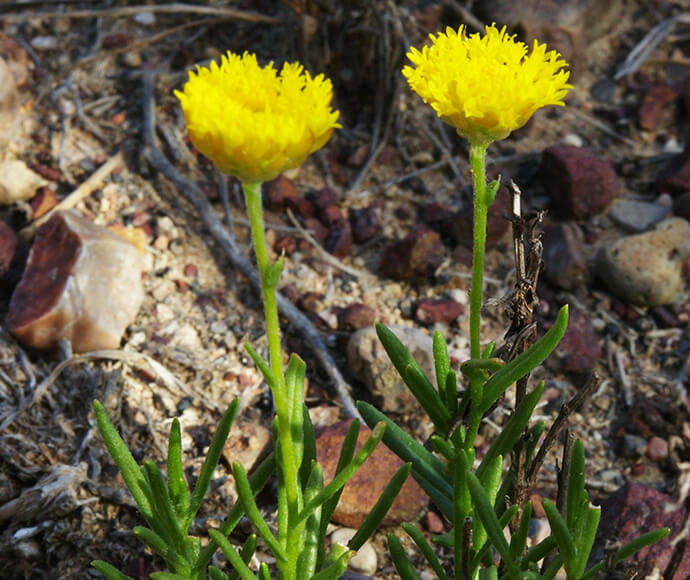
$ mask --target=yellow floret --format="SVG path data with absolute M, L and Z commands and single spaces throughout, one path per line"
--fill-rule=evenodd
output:
M 524 125 L 538 108 L 549 105 L 563 105 L 563 98 L 572 86 L 568 84 L 569 72 L 563 68 L 568 65 L 555 50 L 546 52 L 546 46 L 535 40 L 530 55 L 526 44 L 514 40 L 514 36 L 507 35 L 505 26 L 499 30 L 493 25 L 487 27 L 484 37 L 478 33 L 466 36 L 464 24 L 456 31 L 451 28 L 435 36 L 430 34 L 432 44 L 419 51 L 413 47 L 407 55 L 415 67 L 407 66 L 402 70 L 413 90 L 426 102 L 430 104 L 442 119 L 456 128 L 457 132 L 474 144 L 487 144 L 506 137 L 514 130 Z
M 331 109 L 332 83 L 322 75 L 312 77 L 299 63 L 285 64 L 279 74 L 271 62 L 265 67 L 259 66 L 255 55 L 245 52 L 242 56 L 228 52 L 219 65 L 213 61 L 209 68 L 197 67 L 197 73 L 191 72 L 182 92 L 175 91 L 183 110 L 191 141 L 200 152 L 209 157 L 221 172 L 239 177 L 243 182 L 256 182 L 270 180 L 284 171 L 301 165 L 307 156 L 325 144 L 338 124 L 338 112 Z

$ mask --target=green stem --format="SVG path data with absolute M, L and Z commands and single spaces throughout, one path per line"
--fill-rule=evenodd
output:
M 480 327 L 483 286 L 483 276 L 486 236 L 486 230 L 488 206 L 485 167 L 486 150 L 489 145 L 483 144 L 474 145 L 470 145 L 470 162 L 473 175 L 474 193 L 473 254 L 472 278 L 470 296 L 470 338 L 471 358 L 475 359 L 480 357 L 481 353 L 480 338 Z
M 265 235 L 260 182 L 243 183 L 247 209 L 260 278 L 266 323 L 271 367 L 276 379 L 276 384 L 273 393 L 278 425 L 278 434 L 280 449 L 278 456 L 278 467 L 281 471 L 286 493 L 288 513 L 287 536 L 279 540 L 288 553 L 287 563 L 288 569 L 281 571 L 281 576 L 286 580 L 294 578 L 296 572 L 295 568 L 301 544 L 300 537 L 304 525 L 295 525 L 303 503 L 302 492 L 299 482 L 299 467 L 297 463 L 290 425 L 289 396 L 283 370 L 281 340 L 276 293 L 276 278 L 269 275 L 271 267 Z

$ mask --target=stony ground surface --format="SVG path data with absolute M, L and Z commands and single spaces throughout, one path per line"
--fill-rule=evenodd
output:
M 424 441 L 430 434 L 429 422 L 400 390 L 381 391 L 346 353 L 353 331 L 377 322 L 418 328 L 425 335 L 441 329 L 458 361 L 468 347 L 468 221 L 471 181 L 464 143 L 438 121 L 403 84 L 399 69 L 407 42 L 421 43 L 427 33 L 475 19 L 515 25 L 516 31 L 554 41 L 572 64 L 574 86 L 566 107 L 540 111 L 524 129 L 490 149 L 489 170 L 521 185 L 526 210 L 546 209 L 545 260 L 536 318 L 540 332 L 552 323 L 561 304 L 571 304 L 571 329 L 559 351 L 533 377 L 547 382 L 538 416 L 549 421 L 595 369 L 603 379 L 593 396 L 572 416 L 571 427 L 587 446 L 587 482 L 594 501 L 600 502 L 626 483 L 639 483 L 682 505 L 688 493 L 690 450 L 687 389 L 690 346 L 688 291 L 688 148 L 682 153 L 690 124 L 690 69 L 687 20 L 672 22 L 646 60 L 615 78 L 632 49 L 656 25 L 682 14 L 682 3 L 600 2 L 525 3 L 522 14 L 509 3 L 487 2 L 473 12 L 461 2 L 413 2 L 300 4 L 252 0 L 211 4 L 208 12 L 177 14 L 124 3 L 21 3 L 0 7 L 0 54 L 9 66 L 18 101 L 0 116 L 4 159 L 20 159 L 44 180 L 35 197 L 0 208 L 2 220 L 18 232 L 120 152 L 124 159 L 75 209 L 98 225 L 134 228 L 145 252 L 144 303 L 116 353 L 70 359 L 69 353 L 24 349 L 5 328 L 12 282 L 5 276 L 0 303 L 0 556 L 4 578 L 88 578 L 90 560 L 103 557 L 139 579 L 162 567 L 130 535 L 138 517 L 96 430 L 90 401 L 102 399 L 137 459 L 162 460 L 172 417 L 181 417 L 187 475 L 195 477 L 221 411 L 237 396 L 241 410 L 196 530 L 215 525 L 236 497 L 228 462 L 239 459 L 249 470 L 269 445 L 270 397 L 242 345 L 246 339 L 262 354 L 267 350 L 259 301 L 245 277 L 238 273 L 178 189 L 151 168 L 142 155 L 143 76 L 153 76 L 159 146 L 186 178 L 200 187 L 223 219 L 218 177 L 186 140 L 182 116 L 172 92 L 184 83 L 187 68 L 228 51 L 256 51 L 263 60 L 301 59 L 333 78 L 343 126 L 319 155 L 265 190 L 269 236 L 275 254 L 286 251 L 282 292 L 311 319 L 351 386 L 353 399 L 373 400 Z M 491 224 L 491 247 L 487 254 L 485 338 L 500 340 L 510 323 L 501 300 L 513 288 L 514 266 L 505 192 Z M 325 371 L 305 347 L 301 334 L 286 323 L 285 350 L 299 352 L 309 363 L 308 404 L 317 427 L 328 427 L 347 417 Z M 229 180 L 231 226 L 243 252 L 251 254 L 239 186 Z M 642 266 L 600 257 L 600 247 L 621 239 Z M 510 394 L 480 432 L 483 442 L 492 440 L 511 410 Z M 556 496 L 554 453 L 533 492 L 535 498 Z M 379 562 L 373 577 L 395 577 L 382 535 L 373 541 Z M 659 222 L 675 215 L 680 234 L 648 236 Z M 622 291 L 606 284 L 606 273 L 618 268 L 627 283 Z M 411 233 L 426 242 L 413 251 L 394 245 Z M 267 515 L 275 506 L 270 491 L 260 497 Z M 421 520 L 425 531 L 441 524 L 430 513 Z M 630 304 L 634 294 L 650 304 Z M 652 282 L 636 275 L 651 271 Z M 40 497 L 49 487 L 61 492 Z

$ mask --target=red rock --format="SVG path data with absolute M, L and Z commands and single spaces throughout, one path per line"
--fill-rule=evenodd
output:
M 343 213 L 339 207 L 335 205 L 329 205 L 321 210 L 319 213 L 319 216 L 323 224 L 327 226 L 332 226 L 332 225 L 342 221 L 345 219 Z
M 284 200 L 284 206 L 298 216 L 303 219 L 314 217 L 316 213 L 316 209 L 312 202 L 302 197 L 289 197 Z
M 327 236 L 329 231 L 318 219 L 314 218 L 308 218 L 304 220 L 304 224 L 305 228 L 309 231 L 314 239 L 319 243 L 323 243 Z
M 507 187 L 500 187 L 495 199 L 489 207 L 487 216 L 486 247 L 491 249 L 502 239 L 510 227 L 510 222 L 503 216 L 510 215 L 512 208 L 512 196 Z M 442 231 L 458 243 L 468 248 L 473 248 L 473 208 L 468 206 L 448 218 L 442 225 Z
M 614 199 L 622 187 L 611 162 L 601 158 L 591 149 L 568 146 L 555 146 L 547 148 L 544 152 L 540 172 L 543 184 L 550 197 L 556 211 L 564 219 L 584 220 L 602 212 Z
M 446 206 L 438 202 L 434 202 L 424 207 L 422 215 L 422 218 L 424 222 L 432 226 L 441 224 L 448 219 L 450 212 Z
M 583 286 L 589 281 L 589 273 L 586 265 L 582 235 L 575 223 L 553 223 L 544 226 L 542 237 L 543 249 L 544 277 L 549 283 L 558 288 L 570 290 Z
M 404 463 L 381 442 L 371 455 L 348 482 L 345 486 L 338 505 L 333 516 L 333 521 L 342 525 L 354 528 L 359 527 L 371 510 L 391 478 Z M 381 523 L 385 526 L 395 525 L 405 521 L 413 521 L 428 503 L 428 497 L 410 475 Z M 316 440 L 317 459 L 323 468 L 325 486 L 333 479 L 343 441 L 351 422 L 346 420 L 323 430 Z M 363 425 L 358 436 L 357 451 L 361 448 L 371 432 L 367 426 Z
M 334 223 L 329 229 L 326 237 L 323 243 L 325 249 L 334 256 L 341 258 L 348 255 L 352 246 L 352 233 L 349 221 L 343 219 Z
M 675 196 L 686 192 L 690 192 L 690 141 L 688 141 L 683 151 L 672 159 L 669 163 L 660 173 L 655 183 L 655 189 L 659 192 L 666 192 Z
M 54 207 L 57 205 L 57 200 L 55 191 L 48 187 L 42 187 L 37 192 L 35 196 L 29 202 L 33 212 L 33 219 L 37 219 L 44 215 Z
M 575 374 L 582 377 L 586 376 L 594 367 L 601 354 L 601 349 L 599 338 L 590 321 L 590 317 L 586 316 L 576 309 L 571 309 L 566 333 L 556 349 L 557 357 L 560 361 L 560 369 L 565 372 Z
M 630 410 L 627 417 L 629 426 L 636 431 L 644 438 L 649 439 L 654 435 L 663 434 L 667 432 L 671 418 L 671 409 L 666 401 L 653 398 L 648 398 L 636 402 Z
M 668 442 L 663 438 L 655 436 L 650 439 L 647 446 L 647 456 L 651 461 L 659 463 L 665 460 L 668 456 Z
M 38 163 L 34 163 L 29 166 L 32 170 L 48 181 L 56 182 L 60 181 L 61 177 L 61 173 L 59 169 L 52 168 L 42 164 Z
M 284 175 L 280 176 L 266 184 L 266 204 L 268 208 L 275 211 L 279 211 L 284 209 L 288 199 L 300 198 L 299 193 L 293 181 L 288 178 Z
M 674 111 L 673 103 L 679 97 L 679 93 L 672 87 L 669 86 L 656 84 L 649 87 L 643 98 L 642 103 L 638 112 L 640 128 L 651 131 L 655 130 L 664 116 L 668 116 Z
M 287 236 L 279 237 L 274 245 L 274 251 L 279 255 L 284 255 L 288 256 L 292 255 L 297 248 L 297 241 L 293 237 Z
M 675 503 L 672 497 L 645 485 L 630 482 L 612 494 L 602 505 L 601 521 L 595 544 L 594 552 L 598 561 L 603 555 L 603 549 L 607 539 L 622 544 L 626 544 L 644 533 L 668 526 L 672 531 L 666 538 L 636 553 L 627 561 L 635 564 L 640 577 L 645 577 L 656 566 L 663 572 L 670 560 L 673 552 L 671 541 L 683 528 L 687 517 L 687 511 L 684 504 L 668 513 L 665 508 Z M 672 580 L 686 579 L 690 573 L 690 542 L 686 547 L 678 570 Z
M 290 283 L 280 288 L 280 293 L 284 296 L 293 304 L 298 304 L 301 298 L 301 295 L 298 289 L 294 283 Z
M 340 330 L 357 330 L 368 326 L 372 326 L 378 320 L 378 312 L 372 308 L 361 303 L 356 303 L 340 310 L 338 314 L 338 326 Z
M 435 271 L 442 263 L 444 256 L 439 234 L 423 226 L 419 226 L 401 240 L 392 243 L 383 250 L 381 264 L 382 271 L 385 276 L 402 281 L 430 281 Z
M 70 339 L 74 352 L 117 348 L 124 331 L 136 315 L 143 299 L 143 291 L 141 283 L 142 259 L 135 247 L 123 238 L 101 226 L 97 226 L 74 212 L 58 212 L 38 230 L 22 280 L 15 290 L 10 303 L 7 326 L 20 342 L 33 348 L 53 348 L 61 338 Z
M 196 264 L 191 263 L 184 265 L 183 273 L 185 276 L 193 278 L 197 276 L 198 272 L 198 268 Z
M 465 311 L 464 305 L 449 299 L 424 299 L 418 305 L 415 314 L 415 319 L 423 324 L 433 324 L 437 323 L 450 324 Z
M 371 239 L 378 234 L 381 230 L 380 218 L 382 209 L 382 203 L 374 202 L 367 207 L 360 209 L 350 210 L 349 217 L 353 236 L 355 243 L 363 243 Z
M 429 511 L 426 515 L 426 528 L 430 533 L 439 534 L 444 531 L 444 524 L 442 519 L 433 511 Z

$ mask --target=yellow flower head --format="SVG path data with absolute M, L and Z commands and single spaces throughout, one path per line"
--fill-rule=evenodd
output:
M 505 26 L 500 31 L 493 25 L 486 27 L 486 33 L 483 37 L 478 33 L 466 36 L 464 24 L 456 31 L 449 27 L 445 34 L 431 35 L 432 45 L 424 47 L 421 52 L 413 47 L 407 55 L 416 68 L 407 65 L 402 71 L 413 90 L 426 102 L 430 104 L 442 119 L 456 128 L 458 133 L 474 144 L 487 144 L 506 137 L 514 130 L 524 125 L 536 110 L 547 105 L 563 105 L 562 100 L 572 86 L 568 84 L 569 72 L 563 69 L 567 64 L 556 51 L 546 52 L 546 46 L 535 40 L 530 55 L 525 44 L 514 40 L 514 36 L 507 35 Z
M 211 160 L 221 172 L 237 176 L 244 182 L 256 182 L 269 180 L 286 170 L 299 166 L 309 154 L 324 146 L 337 126 L 338 112 L 331 109 L 332 83 L 322 75 L 312 78 L 299 63 L 285 64 L 279 74 L 271 62 L 263 68 L 258 65 L 256 56 L 245 52 L 242 56 L 228 52 L 219 65 L 213 61 L 209 68 L 197 67 L 197 73 L 191 72 L 182 92 L 175 91 L 183 110 L 191 140 L 197 149 Z

